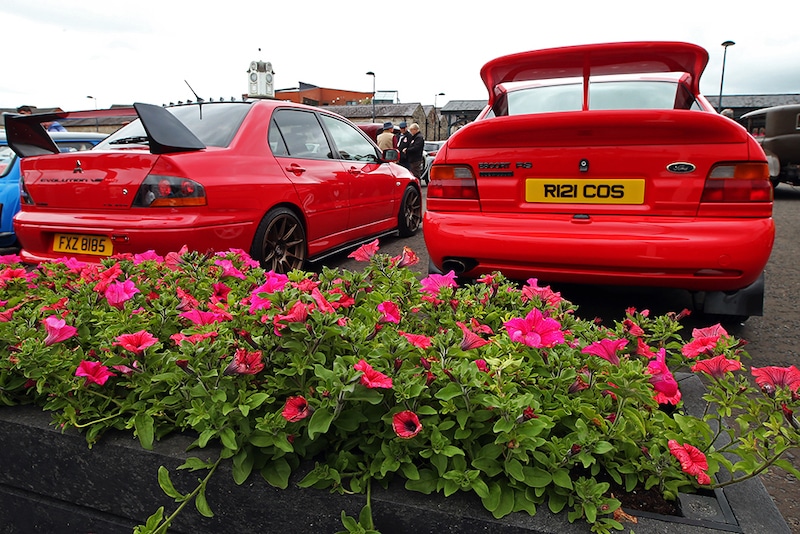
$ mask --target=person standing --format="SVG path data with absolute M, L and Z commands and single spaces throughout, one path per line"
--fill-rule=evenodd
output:
M 398 124 L 399 132 L 396 136 L 396 147 L 400 155 L 399 164 L 405 168 L 409 168 L 407 155 L 406 154 L 406 150 L 408 146 L 410 135 L 407 130 L 407 123 L 403 121 Z
M 385 122 L 383 126 L 383 130 L 377 137 L 377 143 L 379 148 L 383 151 L 394 148 L 394 141 L 393 126 L 392 122 Z
M 407 149 L 405 151 L 407 156 L 409 168 L 414 176 L 421 178 L 424 168 L 424 139 L 420 131 L 418 123 L 412 123 L 409 127 L 409 140 Z

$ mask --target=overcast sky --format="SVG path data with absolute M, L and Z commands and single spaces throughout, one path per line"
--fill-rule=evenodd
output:
M 158 104 L 194 98 L 184 80 L 203 98 L 238 97 L 247 91 L 247 68 L 253 59 L 273 62 L 276 89 L 296 87 L 300 81 L 323 87 L 371 92 L 373 80 L 365 72 L 375 71 L 377 90 L 398 90 L 400 101 L 433 104 L 436 94 L 439 107 L 451 100 L 485 99 L 487 94 L 478 73 L 485 62 L 502 55 L 541 48 L 613 41 L 671 40 L 692 42 L 708 49 L 710 59 L 700 84 L 704 94 L 718 96 L 723 55 L 722 41 L 736 41 L 726 55 L 724 94 L 800 93 L 800 1 L 618 0 L 498 0 L 470 3 L 463 0 L 387 1 L 339 0 L 224 2 L 169 0 L 0 0 L 0 35 L 3 59 L 0 80 L 0 109 L 24 104 L 70 110 L 93 109 L 96 102 L 99 107 L 137 102 Z

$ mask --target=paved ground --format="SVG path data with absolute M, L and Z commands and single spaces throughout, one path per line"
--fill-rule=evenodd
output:
M 767 268 L 765 308 L 763 317 L 752 317 L 743 325 L 729 331 L 733 334 L 748 341 L 747 349 L 752 358 L 751 365 L 760 366 L 774 365 L 779 366 L 800 365 L 800 310 L 798 306 L 800 295 L 800 188 L 793 188 L 782 184 L 776 189 L 774 214 L 777 230 L 775 246 Z M 621 318 L 629 305 L 661 313 L 691 308 L 691 296 L 682 292 L 669 292 L 641 289 L 606 288 L 593 286 L 552 285 L 554 289 L 561 292 L 564 297 L 580 306 L 579 311 L 584 317 L 602 317 L 606 322 Z M 781 470 L 774 469 L 761 478 L 793 532 L 800 534 L 800 485 L 797 479 Z M 381 241 L 381 252 L 398 255 L 407 245 L 419 255 L 420 263 L 412 268 L 421 273 L 427 273 L 428 258 L 421 232 L 410 239 L 388 238 Z M 342 255 L 327 263 L 349 269 L 359 269 L 361 264 Z M 684 322 L 688 332 L 695 326 L 708 326 L 702 316 L 694 315 Z M 787 457 L 800 469 L 800 449 Z

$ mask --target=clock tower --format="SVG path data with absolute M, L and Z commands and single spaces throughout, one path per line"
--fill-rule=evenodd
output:
M 247 72 L 248 76 L 248 97 L 253 98 L 274 98 L 274 73 L 271 62 L 257 61 L 251 61 L 249 68 Z

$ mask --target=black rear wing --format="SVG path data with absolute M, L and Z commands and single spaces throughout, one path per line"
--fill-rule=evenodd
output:
M 164 107 L 136 102 L 133 107 L 82 111 L 45 113 L 29 115 L 23 115 L 7 113 L 3 115 L 8 143 L 14 152 L 21 157 L 56 154 L 60 151 L 42 123 L 60 120 L 101 118 L 110 117 L 139 117 L 147 136 L 150 152 L 156 154 L 202 150 L 207 147 L 191 131 Z

